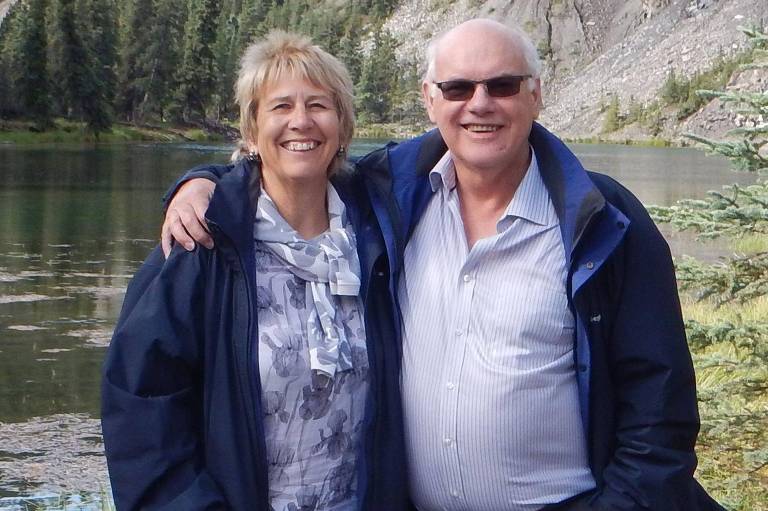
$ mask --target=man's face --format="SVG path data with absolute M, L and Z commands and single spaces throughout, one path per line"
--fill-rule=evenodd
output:
M 483 84 L 477 85 L 471 98 L 459 101 L 449 101 L 427 81 L 423 82 L 423 93 L 430 120 L 435 123 L 452 154 L 457 170 L 474 172 L 503 171 L 511 168 L 524 171 L 528 161 L 529 152 L 527 140 L 534 120 L 538 117 L 540 104 L 540 83 L 538 79 L 532 92 L 527 80 L 522 82 L 518 93 L 508 97 L 491 97 Z M 517 49 L 509 37 L 494 30 L 483 31 L 475 27 L 468 30 L 459 30 L 446 36 L 437 49 L 434 71 L 434 82 L 459 79 L 484 80 L 504 75 L 525 75 L 529 72 L 521 51 Z

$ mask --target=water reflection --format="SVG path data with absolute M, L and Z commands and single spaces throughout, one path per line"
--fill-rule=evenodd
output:
M 207 162 L 226 162 L 230 152 L 229 146 L 141 144 L 91 147 L 61 145 L 29 148 L 0 147 L 0 497 L 45 490 L 88 490 L 98 492 L 105 481 L 98 424 L 100 364 L 120 307 L 125 285 L 156 241 L 162 214 L 160 196 L 183 169 Z M 647 203 L 669 204 L 683 196 L 699 196 L 728 182 L 752 182 L 752 177 L 732 174 L 723 159 L 705 157 L 698 151 L 609 146 L 575 145 L 575 149 L 588 167 L 612 174 Z M 383 141 L 366 141 L 353 144 L 352 154 L 362 154 L 380 145 Z

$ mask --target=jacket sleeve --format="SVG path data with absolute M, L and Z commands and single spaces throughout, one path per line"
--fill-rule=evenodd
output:
M 611 389 L 595 388 L 593 393 L 614 392 L 615 436 L 603 440 L 615 443 L 615 449 L 602 474 L 604 485 L 592 500 L 592 507 L 606 511 L 635 511 L 646 510 L 684 511 L 723 509 L 707 497 L 708 504 L 703 505 L 706 495 L 693 478 L 697 461 L 694 451 L 699 425 L 693 365 L 687 344 L 671 255 L 667 244 L 639 203 L 635 199 L 629 207 L 635 212 L 621 248 L 614 256 L 620 258 L 613 268 L 621 268 L 610 275 L 609 286 L 620 289 L 614 297 L 615 314 L 605 341 Z
M 197 178 L 204 178 L 216 183 L 228 172 L 234 167 L 231 165 L 205 165 L 193 168 L 187 171 L 167 190 L 162 199 L 164 208 L 165 209 L 177 192 L 180 187 L 188 181 Z
M 118 510 L 156 509 L 193 511 L 227 509 L 227 504 L 215 482 L 206 471 L 201 440 L 202 408 L 201 389 L 202 385 L 201 364 L 204 273 L 205 259 L 200 249 L 186 254 L 176 248 L 164 264 L 160 250 L 155 249 L 129 285 L 121 314 L 106 357 L 102 383 L 102 424 L 106 454 L 115 502 Z

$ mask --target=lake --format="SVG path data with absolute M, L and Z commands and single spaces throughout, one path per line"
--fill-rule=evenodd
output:
M 0 144 L 0 499 L 22 495 L 82 491 L 105 492 L 106 478 L 98 420 L 100 366 L 130 277 L 156 242 L 162 218 L 161 196 L 182 170 L 207 162 L 226 162 L 230 152 L 229 146 L 192 144 L 143 144 L 88 147 L 59 145 L 24 147 Z M 751 176 L 730 172 L 725 159 L 706 156 L 698 150 L 574 144 L 573 148 L 588 168 L 613 175 L 648 204 L 668 205 L 683 197 L 703 197 L 705 192 L 733 182 L 753 183 Z M 666 230 L 675 253 L 692 252 L 710 259 L 723 249 L 715 244 L 707 246 Z M 352 154 L 362 154 L 380 145 L 385 141 L 363 140 L 352 145 Z

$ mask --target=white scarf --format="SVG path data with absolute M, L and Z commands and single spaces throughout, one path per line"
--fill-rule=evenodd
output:
M 287 267 L 294 275 L 306 281 L 307 295 L 311 297 L 314 305 L 310 307 L 307 329 L 311 369 L 333 379 L 336 370 L 343 371 L 353 369 L 350 344 L 340 319 L 336 317 L 337 308 L 334 295 L 357 296 L 360 290 L 360 265 L 356 249 L 355 235 L 346 218 L 345 206 L 330 182 L 327 191 L 327 200 L 329 216 L 329 230 L 310 240 L 304 240 L 280 215 L 273 201 L 262 189 L 258 197 L 254 230 L 254 238 L 264 243 Z

